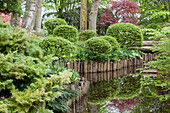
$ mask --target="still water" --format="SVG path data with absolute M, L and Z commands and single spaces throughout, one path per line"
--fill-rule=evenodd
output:
M 72 113 L 170 113 L 170 109 L 167 107 L 170 107 L 169 101 L 161 101 L 154 95 L 160 93 L 158 88 L 152 85 L 143 85 L 141 81 L 142 77 L 144 76 L 138 73 L 140 72 L 136 72 L 136 68 L 143 68 L 141 67 L 131 67 L 129 68 L 125 68 L 121 70 L 113 72 L 102 73 L 94 74 L 94 73 L 83 75 L 82 76 L 86 77 L 90 82 L 90 86 L 89 93 L 83 97 L 77 102 L 72 105 Z

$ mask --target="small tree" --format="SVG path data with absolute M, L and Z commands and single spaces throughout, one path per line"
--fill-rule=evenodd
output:
M 110 1 L 106 4 L 108 4 L 108 8 L 104 9 L 107 11 L 105 13 L 101 14 L 101 16 L 100 20 L 97 25 L 98 27 L 102 27 L 103 25 L 107 25 L 106 29 L 107 29 L 109 25 L 114 24 L 120 22 L 130 23 L 137 24 L 138 21 L 137 16 L 139 9 L 138 5 L 136 4 L 138 3 L 133 2 L 130 0 L 118 0 L 116 1 Z

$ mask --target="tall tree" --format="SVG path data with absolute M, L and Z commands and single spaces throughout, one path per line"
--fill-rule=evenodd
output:
M 42 14 L 42 0 L 37 0 L 36 5 L 36 13 L 35 17 L 36 15 L 35 19 L 35 23 L 34 28 L 36 31 L 37 32 L 39 32 L 41 28 Z
M 87 0 L 81 0 L 81 12 L 80 17 L 81 15 L 80 20 L 80 31 L 88 29 L 87 28 Z
M 20 16 L 21 14 L 20 13 L 12 12 L 10 23 L 12 25 L 10 26 L 17 27 L 20 25 Z M 21 8 L 21 4 L 22 0 L 19 0 L 20 4 L 20 5 L 18 4 Z
M 38 32 L 41 28 L 42 11 L 42 0 L 27 0 L 26 3 L 26 14 L 25 12 L 24 20 L 22 26 L 24 28 L 30 32 L 34 29 Z
M 89 16 L 89 29 L 92 30 L 96 31 L 97 15 L 99 6 L 99 0 L 92 0 L 91 6 L 91 10 Z
M 26 29 L 27 30 L 29 31 L 27 32 L 31 32 L 33 29 L 35 21 L 36 9 L 36 0 L 27 0 L 26 3 L 26 13 L 25 13 L 23 22 L 22 27 Z

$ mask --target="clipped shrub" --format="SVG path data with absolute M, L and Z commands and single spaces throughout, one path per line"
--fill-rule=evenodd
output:
M 112 52 L 114 52 L 114 51 L 119 49 L 120 47 L 119 43 L 117 41 L 114 37 L 108 36 L 100 36 L 99 38 L 107 40 L 111 45 L 112 47 Z
M 146 28 L 157 29 L 161 29 L 161 26 L 155 23 L 150 23 L 152 24 L 148 24 L 146 27 Z
M 74 42 L 78 40 L 78 31 L 75 27 L 68 25 L 59 25 L 61 26 L 57 26 L 54 30 L 53 35 L 54 33 L 54 36 L 62 37 L 69 40 L 69 41 Z
M 107 35 L 110 36 L 111 36 L 117 39 L 117 40 L 121 45 L 122 47 L 123 45 L 130 46 L 142 46 L 143 38 L 142 32 L 140 28 L 137 26 L 133 24 L 129 23 L 116 23 L 118 24 L 114 24 L 110 26 L 109 27 L 107 30 Z
M 96 60 L 101 60 L 99 61 L 103 60 L 106 60 L 110 54 L 112 49 L 112 46 L 111 45 L 107 40 L 99 38 L 100 37 L 96 37 L 88 39 L 85 43 L 85 48 L 89 55 L 89 56 L 94 57 L 91 59 Z
M 56 26 L 63 25 L 67 25 L 67 23 L 64 19 L 58 18 L 52 18 L 54 19 L 50 19 L 46 20 L 44 24 L 47 29 L 49 34 L 53 34 L 53 31 Z
M 64 55 L 67 55 L 65 56 L 69 55 L 75 51 L 75 45 L 74 47 L 73 43 L 66 39 L 64 39 L 61 37 L 46 37 L 48 38 L 44 38 L 42 42 L 40 42 L 40 46 L 44 51 L 44 55 L 48 55 L 53 54 L 56 56 L 60 57 Z
M 93 37 L 96 36 L 96 32 L 92 30 L 83 30 L 85 31 L 81 31 L 79 34 L 79 39 L 82 40 L 88 40 L 88 39 Z

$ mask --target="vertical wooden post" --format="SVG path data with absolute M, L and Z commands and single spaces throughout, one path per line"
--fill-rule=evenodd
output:
M 101 72 L 103 72 L 103 67 L 104 63 L 102 61 L 101 63 Z
M 92 70 L 93 72 L 97 72 L 98 71 L 97 62 L 93 62 L 92 66 Z
M 87 61 L 84 61 L 84 73 L 87 73 Z
M 103 64 L 103 71 L 106 72 L 107 61 L 106 63 L 106 60 Z
M 74 70 L 78 71 L 77 66 L 78 68 L 77 64 L 77 61 L 75 59 L 74 64 Z

